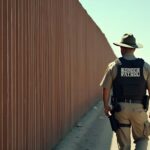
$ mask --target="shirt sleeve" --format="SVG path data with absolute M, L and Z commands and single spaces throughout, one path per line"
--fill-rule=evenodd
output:
M 150 65 L 147 63 L 145 63 L 145 65 L 147 73 L 147 80 L 146 78 L 148 88 L 150 91 Z
M 110 70 L 109 65 L 106 70 L 103 78 L 100 84 L 100 86 L 104 88 L 111 89 L 112 87 L 112 79 L 111 68 Z

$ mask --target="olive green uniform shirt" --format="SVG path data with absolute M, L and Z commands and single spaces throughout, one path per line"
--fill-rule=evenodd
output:
M 104 76 L 100 84 L 100 86 L 102 86 L 104 88 L 111 89 L 112 87 L 112 83 L 115 78 L 117 74 L 117 65 L 121 63 L 119 59 L 117 59 L 115 60 L 109 64 L 107 68 Z M 148 89 L 150 90 L 150 66 L 149 64 L 145 62 L 143 68 L 143 73 L 144 77 L 147 82 Z M 128 60 L 133 60 L 137 58 L 133 55 L 135 54 L 130 53 L 123 56 L 123 57 Z

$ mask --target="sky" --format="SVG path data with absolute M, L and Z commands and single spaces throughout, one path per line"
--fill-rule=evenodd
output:
M 143 47 L 144 48 L 136 49 L 135 53 L 136 57 L 138 57 L 142 58 L 147 62 L 150 64 L 150 0 L 79 0 L 82 5 L 87 12 L 105 35 L 109 43 L 117 57 L 121 56 L 120 52 L 120 48 L 117 46 L 113 45 L 113 42 L 120 42 L 121 39 L 124 33 L 131 33 L 135 36 L 137 43 L 142 43 Z

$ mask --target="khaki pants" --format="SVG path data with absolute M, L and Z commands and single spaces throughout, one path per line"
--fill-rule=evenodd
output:
M 144 126 L 145 121 L 146 123 L 148 116 L 147 118 L 147 113 L 144 111 L 143 106 L 142 104 L 126 103 L 120 103 L 122 109 L 121 112 L 116 112 L 115 115 L 116 119 L 122 124 L 131 124 L 131 128 L 129 127 L 120 127 L 116 134 L 117 138 L 117 140 L 119 147 L 120 150 L 130 150 L 131 144 L 131 142 L 130 133 L 132 129 L 132 133 L 134 140 L 134 141 L 136 145 L 136 150 L 147 150 L 148 138 L 148 137 L 143 134 Z

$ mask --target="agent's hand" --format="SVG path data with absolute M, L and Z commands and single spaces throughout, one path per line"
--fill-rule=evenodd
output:
M 111 107 L 109 106 L 104 106 L 104 112 L 106 116 L 110 116 L 111 114 Z

